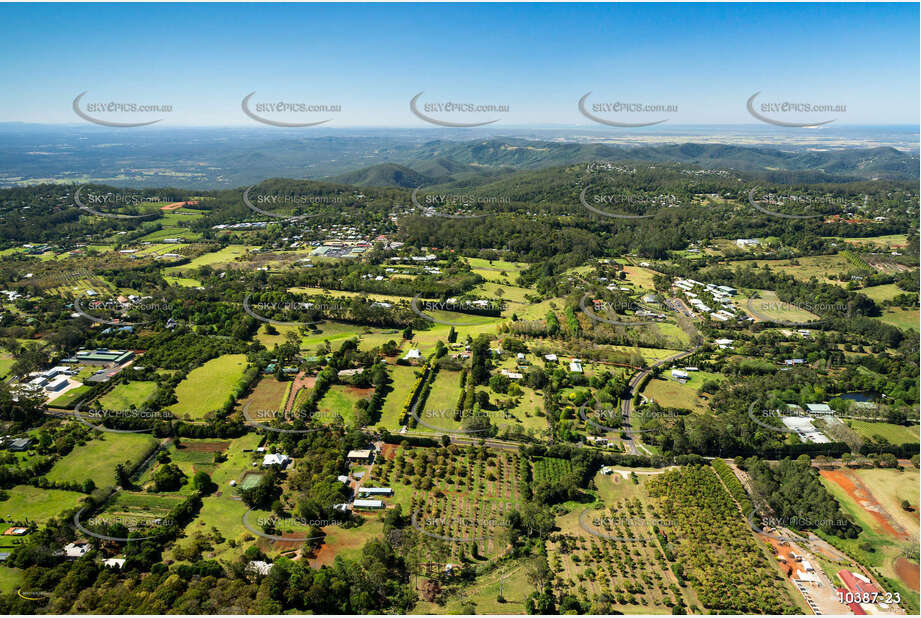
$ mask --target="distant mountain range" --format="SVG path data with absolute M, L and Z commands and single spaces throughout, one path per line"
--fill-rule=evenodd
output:
M 473 137 L 477 133 L 464 133 L 465 141 L 448 138 L 431 140 L 432 133 L 368 131 L 325 136 L 292 131 L 189 129 L 137 132 L 80 127 L 55 128 L 0 123 L 0 187 L 49 182 L 85 183 L 95 182 L 128 187 L 165 187 L 212 189 L 239 187 L 275 177 L 328 180 L 360 186 L 401 187 L 450 183 L 456 185 L 477 184 L 515 172 L 600 160 L 619 162 L 673 162 L 706 168 L 731 169 L 779 182 L 835 182 L 874 179 L 917 180 L 919 176 L 919 154 L 889 147 L 817 149 L 795 143 L 781 147 L 703 143 L 648 144 L 630 145 L 603 143 L 602 139 L 579 135 L 551 140 L 519 137 Z
M 691 143 L 676 145 L 627 147 L 602 144 L 585 144 L 529 141 L 525 140 L 484 140 L 468 142 L 431 142 L 418 147 L 400 164 L 392 163 L 380 164 L 332 177 L 333 181 L 362 186 L 412 187 L 468 180 L 476 177 L 497 176 L 516 170 L 530 170 L 599 160 L 628 162 L 678 162 L 709 169 L 718 168 L 760 173 L 774 178 L 782 171 L 790 180 L 829 181 L 884 179 L 918 179 L 919 157 L 889 147 L 828 151 L 803 151 L 789 152 L 777 149 L 728 145 Z

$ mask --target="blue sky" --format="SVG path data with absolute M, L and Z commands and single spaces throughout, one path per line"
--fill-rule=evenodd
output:
M 257 125 L 243 114 L 239 105 L 244 95 L 256 90 L 254 101 L 286 101 L 342 105 L 342 111 L 331 115 L 293 115 L 285 118 L 334 118 L 330 126 L 426 127 L 409 109 L 410 97 L 425 90 L 424 100 L 509 105 L 500 125 L 590 125 L 577 109 L 578 98 L 592 90 L 591 100 L 676 105 L 679 111 L 666 114 L 671 124 L 754 123 L 744 104 L 755 91 L 763 91 L 760 101 L 791 101 L 847 105 L 846 113 L 832 114 L 839 124 L 919 124 L 919 8 L 917 4 L 567 4 L 257 4 L 96 4 L 0 4 L 0 80 L 8 94 L 0 100 L 0 121 L 81 123 L 70 107 L 77 93 L 88 91 L 85 101 L 112 101 L 172 105 L 172 113 L 155 115 L 171 125 Z M 658 120 L 657 114 L 635 114 L 631 119 Z

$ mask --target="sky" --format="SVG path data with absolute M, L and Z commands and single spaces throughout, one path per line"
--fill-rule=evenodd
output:
M 0 4 L 0 80 L 7 94 L 0 101 L 0 122 L 85 123 L 73 110 L 74 97 L 87 91 L 79 106 L 94 118 L 131 122 L 161 119 L 161 126 L 260 126 L 242 111 L 241 100 L 253 91 L 248 110 L 273 101 L 340 106 L 339 111 L 278 113 L 261 106 L 260 118 L 303 123 L 330 119 L 326 127 L 425 127 L 427 122 L 410 111 L 410 99 L 423 91 L 416 109 L 440 122 L 498 121 L 495 126 L 566 126 L 594 124 L 578 110 L 579 99 L 591 91 L 585 106 L 597 116 L 618 122 L 652 122 L 665 119 L 671 124 L 757 124 L 746 108 L 747 99 L 760 90 L 755 105 L 789 102 L 840 106 L 830 113 L 755 107 L 769 117 L 789 121 L 817 121 L 834 118 L 837 124 L 919 124 L 919 4 L 207 4 Z M 172 106 L 169 112 L 89 112 L 87 105 L 112 102 Z M 507 112 L 448 112 L 424 105 L 447 102 L 507 106 Z M 666 107 L 666 111 L 623 111 L 593 105 L 618 102 Z

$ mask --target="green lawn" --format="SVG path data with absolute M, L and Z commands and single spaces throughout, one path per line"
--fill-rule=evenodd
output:
M 52 407 L 65 408 L 69 408 L 73 406 L 77 399 L 84 395 L 90 390 L 90 386 L 83 385 L 72 389 L 69 391 L 51 401 L 48 405 Z
M 701 371 L 695 372 L 687 372 L 690 378 L 686 383 L 682 384 L 671 378 L 671 369 L 664 371 L 661 379 L 651 379 L 642 394 L 653 399 L 660 405 L 666 407 L 676 407 L 699 411 L 707 410 L 706 400 L 697 396 L 697 391 L 706 380 L 722 380 L 726 378 L 720 374 Z
M 899 288 L 894 284 L 886 284 L 864 288 L 858 291 L 878 303 L 886 300 L 890 300 L 897 295 L 905 292 Z
M 417 368 L 408 366 L 394 365 L 389 368 L 392 382 L 390 386 L 392 390 L 388 394 L 382 406 L 380 422 L 376 423 L 378 427 L 385 428 L 392 432 L 399 430 L 399 422 L 403 406 L 411 388 L 415 381 Z
M 183 287 L 201 287 L 201 282 L 195 279 L 186 277 L 164 275 L 164 279 L 168 284 Z
M 164 273 L 176 275 L 189 270 L 194 270 L 202 266 L 210 266 L 215 264 L 230 263 L 236 262 L 238 258 L 247 254 L 254 247 L 243 245 L 230 245 L 217 251 L 206 253 L 193 259 L 188 263 L 183 265 L 164 269 Z
M 345 425 L 350 426 L 355 423 L 355 404 L 361 399 L 368 397 L 373 393 L 373 389 L 359 389 L 345 385 L 333 385 L 319 402 L 315 416 L 322 423 L 333 423 L 337 416 L 341 416 Z
M 9 496 L 7 500 L 0 502 L 0 516 L 7 522 L 17 522 L 29 520 L 41 523 L 79 505 L 84 495 L 76 492 L 54 489 L 41 489 L 28 485 L 19 485 L 6 490 Z
M 202 419 L 209 412 L 221 409 L 233 392 L 234 388 L 243 375 L 246 368 L 246 356 L 242 354 L 220 356 L 191 371 L 175 390 L 178 402 L 169 408 L 173 413 L 181 418 Z
M 99 404 L 104 408 L 110 410 L 125 410 L 133 406 L 141 409 L 148 399 L 153 395 L 156 390 L 157 386 L 156 382 L 150 381 L 139 381 L 126 384 L 118 384 L 108 393 L 99 399 Z
M 865 438 L 872 438 L 876 435 L 880 435 L 893 444 L 915 443 L 919 443 L 919 428 L 917 425 L 909 426 L 905 426 L 888 423 L 866 421 L 847 419 L 846 424 L 859 434 Z
M 890 308 L 883 310 L 883 316 L 876 319 L 896 327 L 902 330 L 919 330 L 919 309 Z
M 67 455 L 55 463 L 47 475 L 48 479 L 54 481 L 81 483 L 88 479 L 92 479 L 98 487 L 110 487 L 115 485 L 115 465 L 129 460 L 133 467 L 145 459 L 157 444 L 157 440 L 147 434 L 121 434 L 106 432 L 99 438 L 77 447 Z
M 0 592 L 7 593 L 13 593 L 20 587 L 23 577 L 23 570 L 11 567 L 0 566 Z

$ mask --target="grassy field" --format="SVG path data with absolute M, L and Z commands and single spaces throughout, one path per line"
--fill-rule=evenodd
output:
M 48 405 L 52 407 L 69 408 L 73 406 L 76 400 L 85 394 L 90 390 L 90 386 L 83 385 L 72 389 L 60 396 L 50 401 Z
M 178 493 L 168 494 L 154 494 L 142 492 L 133 492 L 123 491 L 117 493 L 109 502 L 101 515 L 104 518 L 108 517 L 113 519 L 120 517 L 133 524 L 138 521 L 149 520 L 166 517 L 172 509 L 180 503 L 185 497 Z
M 863 238 L 848 238 L 843 240 L 850 244 L 872 244 L 881 247 L 889 248 L 900 247 L 905 247 L 907 243 L 907 235 L 903 234 L 897 234 L 893 235 L 888 235 Z
M 20 587 L 23 577 L 23 571 L 20 569 L 2 566 L 0 569 L 0 592 L 7 593 L 13 593 Z
M 77 507 L 84 495 L 76 492 L 54 489 L 41 489 L 28 485 L 19 485 L 6 490 L 9 496 L 7 500 L 0 502 L 0 514 L 6 522 L 18 522 L 27 520 L 42 523 L 66 510 Z
M 220 409 L 232 394 L 234 388 L 246 369 L 246 357 L 242 354 L 220 356 L 191 371 L 175 390 L 178 402 L 170 407 L 173 413 L 181 418 L 201 419 L 209 412 Z
M 900 525 L 910 534 L 917 538 L 919 533 L 919 520 L 917 513 L 919 506 L 919 481 L 921 477 L 919 470 L 913 467 L 908 467 L 901 471 L 890 469 L 856 469 L 855 473 L 865 485 L 871 489 L 875 498 L 896 521 Z M 905 511 L 901 506 L 902 500 L 907 500 L 914 510 L 913 512 Z
M 355 404 L 361 399 L 369 397 L 373 394 L 373 389 L 360 389 L 345 385 L 333 385 L 318 403 L 317 411 L 314 417 L 324 423 L 333 423 L 337 416 L 341 416 L 345 425 L 352 426 L 355 421 Z
M 883 315 L 876 319 L 896 327 L 902 330 L 919 330 L 919 309 L 914 309 L 890 308 L 883 310 Z
M 499 568 L 477 578 L 474 582 L 463 584 L 457 591 L 450 587 L 443 605 L 421 601 L 416 604 L 411 614 L 435 614 L 448 615 L 472 613 L 487 615 L 498 614 L 526 614 L 525 601 L 534 589 L 527 576 L 527 569 L 524 561 L 501 564 Z M 498 602 L 500 590 L 504 602 Z
M 0 354 L 0 378 L 4 378 L 10 371 L 16 360 L 11 356 L 13 355 L 6 353 L 8 354 Z
M 720 374 L 701 371 L 687 373 L 691 377 L 685 384 L 681 384 L 675 380 L 665 376 L 670 376 L 670 369 L 663 373 L 663 379 L 651 379 L 643 392 L 646 397 L 654 399 L 659 405 L 667 407 L 678 407 L 702 412 L 707 410 L 706 398 L 697 397 L 697 391 L 706 380 L 721 380 L 726 379 Z
M 99 404 L 106 409 L 111 410 L 125 410 L 133 406 L 140 409 L 148 399 L 153 395 L 156 390 L 157 386 L 156 382 L 150 381 L 139 381 L 126 384 L 118 384 L 108 393 L 99 399 Z
M 416 378 L 417 368 L 406 366 L 394 365 L 389 368 L 392 382 L 390 386 L 392 390 L 387 396 L 381 408 L 381 416 L 377 426 L 385 428 L 392 432 L 399 430 L 399 423 L 402 407 Z
M 199 280 L 186 277 L 164 275 L 164 280 L 170 285 L 174 285 L 182 287 L 200 287 L 201 283 Z
M 878 303 L 886 300 L 890 300 L 899 294 L 906 293 L 894 284 L 885 284 L 883 285 L 873 286 L 862 289 L 858 291 Z
M 55 463 L 47 475 L 48 479 L 54 481 L 81 483 L 88 479 L 92 479 L 98 487 L 110 487 L 115 485 L 115 465 L 129 461 L 132 467 L 143 461 L 156 445 L 157 441 L 149 435 L 137 434 L 119 434 L 107 432 L 102 436 L 76 448 L 67 455 Z
M 904 554 L 909 544 L 904 540 L 896 539 L 887 532 L 881 531 L 879 522 L 834 481 L 822 476 L 821 481 L 826 488 L 836 499 L 844 511 L 863 529 L 857 539 L 840 539 L 822 534 L 820 535 L 837 547 L 845 550 L 848 555 L 866 566 L 875 568 L 890 580 L 899 582 L 900 586 L 897 590 L 903 597 L 903 608 L 905 600 L 911 600 L 916 608 L 919 602 L 919 592 L 910 590 L 899 578 L 893 566 L 896 559 Z M 873 552 L 864 551 L 862 547 L 873 547 Z M 867 485 L 875 492 L 877 488 Z M 878 499 L 882 505 L 882 494 Z
M 807 281 L 814 276 L 821 282 L 843 285 L 841 281 L 829 279 L 827 275 L 847 272 L 853 268 L 842 255 L 809 256 L 792 259 L 778 260 L 755 260 L 734 262 L 735 266 L 743 268 L 747 265 L 754 265 L 760 268 L 767 264 L 772 270 L 790 275 L 800 281 Z
M 244 245 L 230 245 L 217 251 L 206 253 L 193 259 L 188 263 L 180 266 L 172 267 L 163 270 L 164 274 L 180 274 L 184 271 L 194 270 L 202 266 L 212 266 L 218 264 L 227 264 L 236 262 L 238 258 L 248 254 L 253 247 Z
M 770 320 L 785 322 L 807 322 L 818 320 L 819 316 L 792 304 L 781 301 L 773 290 L 759 290 L 759 298 L 754 298 L 749 301 L 740 302 L 739 306 L 757 320 L 763 317 Z
M 914 443 L 921 441 L 919 437 L 919 428 L 917 425 L 909 426 L 905 426 L 881 422 L 876 422 L 848 419 L 844 422 L 852 429 L 865 438 L 872 438 L 876 435 L 880 435 L 893 444 Z

